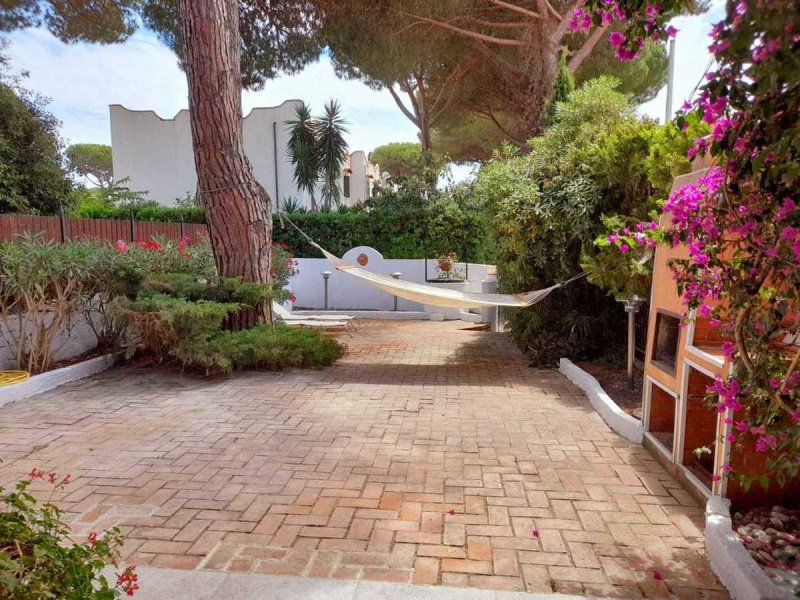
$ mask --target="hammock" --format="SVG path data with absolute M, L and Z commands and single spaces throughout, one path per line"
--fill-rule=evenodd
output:
M 480 308 L 501 306 L 523 308 L 536 304 L 548 296 L 552 291 L 586 275 L 582 273 L 568 280 L 543 289 L 517 294 L 495 294 L 467 292 L 443 288 L 437 286 L 395 279 L 391 276 L 372 272 L 346 262 L 322 248 L 287 217 L 278 212 L 280 220 L 285 220 L 291 225 L 312 245 L 317 248 L 336 269 L 365 281 L 369 284 L 401 298 L 428 305 L 451 308 Z

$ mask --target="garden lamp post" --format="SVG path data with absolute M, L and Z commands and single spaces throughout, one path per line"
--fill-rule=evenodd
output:
M 329 280 L 332 273 L 331 271 L 322 271 L 322 275 L 324 282 L 324 309 L 328 311 L 328 290 Z
M 620 299 L 624 306 L 624 309 L 628 316 L 627 371 L 630 387 L 634 388 L 634 369 L 635 347 L 635 321 L 636 315 L 644 301 L 644 299 L 634 296 L 631 298 Z
M 398 310 L 398 299 L 397 295 L 393 295 L 393 310 L 396 311 Z M 399 272 L 395 272 L 390 275 L 394 278 L 394 279 L 399 280 L 403 273 Z

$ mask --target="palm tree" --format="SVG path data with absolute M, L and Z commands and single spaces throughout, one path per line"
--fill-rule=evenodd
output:
M 293 179 L 300 191 L 308 191 L 311 198 L 311 209 L 316 210 L 315 188 L 320 175 L 320 155 L 316 135 L 317 124 L 312 117 L 310 107 L 303 103 L 295 109 L 296 119 L 285 122 L 289 127 L 289 139 L 287 145 L 287 152 L 294 166 Z
M 347 158 L 348 146 L 344 136 L 348 131 L 345 126 L 347 122 L 341 117 L 341 107 L 337 100 L 330 100 L 325 106 L 324 115 L 317 120 L 316 127 L 316 136 L 319 155 L 319 167 L 323 182 L 322 193 L 323 205 L 328 209 L 340 202 L 341 196 L 341 191 L 338 185 L 338 180 L 342 172 L 342 167 Z

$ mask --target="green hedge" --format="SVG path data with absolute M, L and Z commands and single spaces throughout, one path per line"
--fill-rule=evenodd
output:
M 78 208 L 70 212 L 68 216 L 82 218 L 129 219 L 133 215 L 136 220 L 142 221 L 165 222 L 178 222 L 182 220 L 187 223 L 205 223 L 205 216 L 204 209 L 200 207 L 174 207 L 151 204 L 144 204 L 125 207 L 117 207 L 110 205 L 89 205 Z
M 454 196 L 439 196 L 423 206 L 396 207 L 379 205 L 367 211 L 292 214 L 291 218 L 293 222 L 326 249 L 340 256 L 350 248 L 361 245 L 375 248 L 387 258 L 431 258 L 442 252 L 455 251 L 461 260 L 473 262 L 491 262 L 493 258 L 492 246 L 485 223 L 485 216 L 481 209 L 469 206 Z M 164 207 L 146 205 L 132 208 L 88 207 L 74 212 L 71 216 L 94 218 L 129 219 L 132 212 L 138 221 L 183 221 L 189 223 L 205 223 L 203 208 Z M 274 240 L 278 243 L 285 243 L 297 257 L 321 257 L 319 251 L 314 248 L 288 223 L 282 228 L 278 215 L 274 215 Z

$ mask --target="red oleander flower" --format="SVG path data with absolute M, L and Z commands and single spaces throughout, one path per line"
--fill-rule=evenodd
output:
M 136 591 L 140 589 L 138 583 L 138 576 L 135 572 L 135 567 L 129 567 L 118 577 L 117 586 L 129 596 L 133 596 Z
M 34 467 L 28 475 L 29 478 L 33 480 L 34 479 L 43 479 L 45 474 L 44 471 L 41 470 Z

